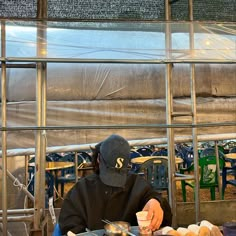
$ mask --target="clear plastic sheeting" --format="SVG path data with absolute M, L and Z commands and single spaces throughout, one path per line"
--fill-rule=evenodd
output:
M 161 124 L 165 124 L 166 115 L 165 112 L 165 100 L 161 99 L 148 99 L 142 100 L 129 100 L 78 101 L 48 101 L 47 112 L 47 126 L 53 126 L 62 127 L 62 130 L 48 130 L 45 137 L 47 142 L 47 146 L 58 146 L 82 144 L 99 142 L 108 136 L 113 133 L 118 133 L 130 140 L 137 139 L 166 138 L 166 128 L 156 127 L 150 127 L 150 125 Z M 206 123 L 210 124 L 218 122 L 235 122 L 236 118 L 236 98 L 198 98 L 197 105 L 197 123 Z M 21 102 L 17 103 L 8 103 L 8 127 L 31 127 L 35 126 L 35 102 Z M 31 130 L 8 131 L 8 149 L 19 148 L 27 148 L 34 147 L 34 132 Z M 198 134 L 214 134 L 227 133 L 236 133 L 236 126 L 222 126 L 220 127 L 206 127 L 198 128 Z M 189 98 L 184 99 L 176 99 L 174 105 L 174 109 L 183 112 L 191 110 L 191 102 Z M 176 136 L 187 135 L 191 135 L 192 128 L 181 127 L 176 129 Z M 175 121 L 176 124 L 191 124 L 190 117 L 178 117 Z M 134 127 L 125 128 L 119 128 L 123 125 L 134 125 Z M 73 129 L 73 126 L 83 126 L 87 128 L 77 129 Z M 88 128 L 90 126 L 97 126 L 101 127 L 94 129 Z M 72 129 L 63 129 L 63 126 L 72 127 Z M 102 126 L 114 126 L 110 128 L 102 128 Z M 139 125 L 144 127 L 135 127 Z
M 165 98 L 165 65 L 158 64 L 154 65 L 150 65 L 144 64 L 140 65 L 134 64 L 104 64 L 52 63 L 48 63 L 47 70 L 47 101 L 54 101 L 89 100 L 117 100 L 124 99 L 128 100 L 139 99 L 156 99 Z M 225 96 L 230 97 L 236 95 L 236 64 L 199 64 L 195 65 L 196 91 L 197 96 L 208 97 L 214 96 L 218 97 Z M 35 101 L 36 97 L 36 69 L 7 68 L 7 99 L 9 102 L 18 101 Z M 183 97 L 190 96 L 190 66 L 186 64 L 175 64 L 172 70 L 173 91 L 174 97 Z
M 46 60 L 61 59 L 73 59 L 77 61 L 85 60 L 107 60 L 133 62 L 152 63 L 175 62 L 218 62 L 216 61 L 232 62 L 236 62 L 236 24 L 225 23 L 192 23 L 188 22 L 180 23 L 159 23 L 117 22 L 110 23 L 104 22 L 97 23 L 91 22 L 48 22 L 44 24 L 33 22 L 17 22 L 11 21 L 6 23 L 6 56 L 9 61 L 22 59 L 23 61 L 30 58 L 34 58 L 38 56 Z M 46 37 L 42 37 L 42 32 L 46 32 Z M 171 38 L 171 44 L 165 43 Z
M 197 102 L 197 123 L 228 123 L 236 121 L 236 63 L 236 23 L 192 23 L 188 22 L 178 23 L 162 23 L 114 22 L 110 23 L 102 22 L 98 23 L 90 22 L 45 22 L 44 24 L 37 22 L 5 21 L 6 35 L 6 57 L 1 59 L 8 65 L 6 71 L 7 127 L 12 130 L 7 132 L 7 148 L 30 148 L 35 146 L 35 130 L 37 122 L 36 105 L 37 73 L 36 62 L 42 61 L 47 62 L 47 101 L 46 126 L 54 126 L 61 130 L 46 130 L 46 146 L 58 146 L 82 144 L 98 142 L 112 133 L 118 133 L 129 139 L 166 138 L 166 90 L 165 85 L 166 67 L 165 63 L 172 63 L 172 72 L 174 103 L 174 111 L 191 112 L 190 89 L 191 62 L 196 62 L 195 71 Z M 222 126 L 198 128 L 199 135 L 204 134 L 236 133 L 235 126 Z M 188 135 L 192 132 L 191 128 L 182 127 L 175 130 L 176 135 Z M 191 124 L 190 117 L 178 117 L 175 122 L 179 124 Z M 100 128 L 93 129 L 89 126 L 100 126 Z M 32 130 L 27 130 L 23 127 L 32 127 Z M 102 128 L 102 126 L 114 126 L 109 128 Z M 127 128 L 118 128 L 125 124 Z M 156 124 L 160 127 L 150 127 Z

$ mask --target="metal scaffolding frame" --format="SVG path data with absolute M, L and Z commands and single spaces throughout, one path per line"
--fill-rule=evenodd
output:
M 194 157 L 194 176 L 190 176 L 188 175 L 184 176 L 180 176 L 176 174 L 175 163 L 175 153 L 174 146 L 175 142 L 174 137 L 175 135 L 174 128 L 167 129 L 168 145 L 168 152 L 169 158 L 168 167 L 169 171 L 168 175 L 169 179 L 169 201 L 171 205 L 173 214 L 173 226 L 177 228 L 177 213 L 176 190 L 176 181 L 183 180 L 187 180 L 191 179 L 194 180 L 196 188 L 195 189 L 195 215 L 196 222 L 199 222 L 200 216 L 200 209 L 199 186 L 198 158 L 197 143 L 197 127 L 192 126 L 192 141 L 193 145 Z M 195 77 L 195 64 L 191 62 L 190 67 L 190 73 L 191 95 L 191 112 L 187 112 L 186 114 L 174 111 L 173 103 L 173 99 L 172 70 L 172 64 L 166 64 L 166 105 L 166 123 L 172 125 L 175 117 L 187 116 L 192 118 L 192 125 L 195 125 L 197 124 L 196 107 L 196 100 Z M 171 30 L 169 25 L 167 25 L 166 32 L 166 48 L 171 50 Z M 166 15 L 166 20 L 169 21 L 171 20 L 171 3 L 167 0 L 165 2 Z M 194 31 L 193 29 L 194 25 L 190 24 L 189 28 L 190 40 L 190 49 L 194 48 L 193 42 L 194 44 L 193 35 Z M 189 0 L 189 19 L 191 23 L 193 20 L 192 0 Z
M 192 137 L 180 138 L 179 140 L 183 140 L 193 141 L 194 151 L 194 156 L 197 157 L 197 142 L 200 140 L 219 140 L 236 138 L 235 134 L 226 134 L 218 137 L 206 136 L 197 137 L 197 128 L 202 126 L 196 123 L 196 105 L 195 82 L 195 61 L 167 60 L 114 60 L 102 60 L 76 59 L 44 58 L 41 53 L 43 49 L 41 45 L 47 46 L 41 43 L 42 41 L 46 42 L 46 36 L 45 31 L 38 28 L 37 34 L 40 42 L 38 42 L 37 53 L 38 58 L 18 58 L 10 57 L 6 58 L 5 31 L 5 21 L 1 21 L 1 26 L 1 84 L 2 104 L 1 108 L 2 116 L 2 152 L 1 154 L 3 162 L 2 166 L 3 180 L 2 188 L 3 192 L 2 208 L 3 236 L 7 235 L 7 222 L 17 220 L 27 221 L 29 220 L 33 222 L 33 235 L 39 235 L 42 231 L 41 224 L 44 217 L 44 208 L 45 204 L 44 192 L 39 190 L 44 189 L 45 174 L 44 176 L 45 166 L 45 159 L 43 157 L 46 153 L 51 152 L 70 150 L 77 151 L 91 145 L 89 144 L 73 147 L 56 147 L 46 148 L 45 133 L 47 129 L 69 129 L 77 128 L 81 129 L 86 128 L 105 128 L 103 127 L 47 127 L 46 122 L 46 104 L 47 98 L 46 94 L 47 80 L 47 63 L 53 62 L 60 63 L 64 62 L 69 63 L 116 63 L 139 64 L 145 64 L 149 63 L 156 64 L 166 64 L 166 125 L 159 126 L 167 128 L 167 139 L 159 140 L 138 140 L 130 141 L 130 145 L 140 145 L 144 143 L 148 144 L 167 143 L 170 157 L 169 168 L 169 188 L 170 192 L 169 196 L 169 200 L 173 210 L 173 225 L 176 226 L 176 201 L 175 197 L 176 191 L 175 182 L 184 178 L 175 176 L 174 144 L 177 140 L 174 136 L 174 128 L 179 127 L 178 125 L 172 124 L 172 120 L 175 115 L 173 109 L 173 100 L 171 88 L 172 72 L 172 67 L 173 63 L 189 63 L 191 67 L 191 88 L 192 108 L 191 112 L 192 120 L 192 124 L 187 126 L 192 128 Z M 35 149 L 16 151 L 7 149 L 7 132 L 14 129 L 14 128 L 7 128 L 6 102 L 6 70 L 8 62 L 14 63 L 27 62 L 31 62 L 36 63 L 37 77 L 37 83 L 36 87 L 37 95 L 37 126 L 28 128 L 36 132 Z M 36 173 L 34 209 L 11 211 L 7 209 L 7 175 L 10 175 L 7 170 L 7 156 L 13 156 L 14 151 L 16 155 L 22 154 L 25 155 L 36 153 L 36 164 L 38 167 Z M 41 27 L 44 23 L 46 28 L 46 24 L 44 21 L 47 17 L 47 0 L 38 0 L 38 12 L 37 17 L 40 21 Z M 196 222 L 199 220 L 199 188 L 198 173 L 195 169 L 194 180 L 195 178 L 197 189 L 195 196 Z M 170 0 L 165 0 L 165 7 L 166 21 L 170 21 Z M 166 31 L 166 48 L 171 47 L 170 29 L 167 24 Z M 12 218 L 7 215 L 17 213 L 34 214 L 29 216 Z M 193 21 L 192 12 L 192 0 L 189 0 L 189 9 L 190 21 Z M 212 63 L 225 63 L 217 59 L 210 62 Z M 190 23 L 190 36 L 194 33 Z M 120 128 L 129 128 L 132 126 L 120 126 Z M 23 130 L 27 128 L 23 127 L 14 130 Z M 195 158 L 194 163 L 197 167 L 197 158 Z M 229 63 L 236 63 L 235 60 L 226 62 Z M 214 126 L 218 126 L 221 124 L 208 124 Z M 221 125 L 236 125 L 230 123 Z M 204 60 L 196 63 L 205 63 Z M 192 48 L 193 43 L 191 40 L 190 44 Z

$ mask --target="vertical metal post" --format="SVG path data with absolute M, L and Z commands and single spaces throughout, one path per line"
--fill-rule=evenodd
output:
M 25 160 L 25 183 L 27 184 L 28 183 L 29 173 L 29 167 L 28 166 L 30 158 L 30 155 L 25 155 L 24 162 Z
M 165 20 L 168 21 L 171 19 L 171 10 L 169 2 L 169 0 L 165 0 Z
M 75 152 L 75 160 L 74 161 L 75 165 L 75 169 L 76 183 L 78 180 L 78 152 Z
M 221 157 L 219 155 L 218 141 L 215 141 L 215 146 L 216 160 L 216 164 L 217 170 L 216 170 L 217 172 L 218 186 L 220 198 L 223 200 L 222 197 L 222 186 L 220 174 L 220 164 L 219 160 Z
M 172 208 L 173 218 L 172 223 L 175 228 L 177 225 L 177 218 L 176 197 L 176 193 L 175 170 L 175 162 L 174 139 L 174 129 L 172 128 L 167 128 L 168 155 L 169 159 L 168 165 L 169 191 L 169 202 Z M 173 102 L 172 85 L 172 64 L 168 63 L 166 66 L 165 74 L 165 78 L 166 100 L 166 121 L 167 125 L 173 124 L 172 123 Z M 166 56 L 169 60 L 170 56 L 170 50 L 172 46 L 171 39 L 171 26 L 168 22 L 166 23 L 165 34 L 165 42 Z M 170 5 L 168 0 L 166 0 L 165 3 L 165 17 L 166 21 L 170 20 L 171 13 L 170 9 Z
M 199 191 L 200 187 L 199 182 L 199 170 L 198 166 L 199 166 L 198 147 L 197 132 L 197 128 L 193 127 L 192 130 L 193 143 L 194 159 L 194 164 L 195 188 L 195 214 L 196 222 L 199 222 L 200 220 L 200 195 Z M 192 123 L 194 126 L 197 122 L 196 111 L 196 101 L 195 82 L 195 65 L 193 64 L 191 64 L 191 97 L 192 117 Z
M 7 131 L 2 131 L 2 207 L 3 213 L 2 217 L 3 227 L 2 232 L 3 230 L 3 235 L 7 235 L 7 183 L 7 151 L 6 153 L 7 147 Z M 1 99 L 2 107 L 1 105 L 2 121 L 2 126 L 3 128 L 7 126 L 7 122 L 6 103 L 6 62 L 2 60 L 1 65 L 2 65 L 1 70 Z M 5 23 L 3 20 L 1 23 L 1 57 L 4 58 L 6 57 L 6 44 L 5 46 L 6 38 L 5 27 Z
M 198 147 L 197 132 L 197 128 L 193 127 L 192 130 L 192 135 L 193 139 L 192 141 L 193 145 L 194 159 L 194 165 L 195 189 L 195 193 L 194 191 L 195 197 L 195 218 L 196 222 L 199 222 L 200 218 L 200 207 L 199 188 L 200 190 L 199 181 L 199 172 L 198 165 L 199 167 L 198 152 Z M 191 63 L 193 64 L 190 64 L 190 71 L 191 91 L 191 103 L 192 119 L 192 123 L 194 126 L 197 122 L 196 109 L 196 100 L 195 71 L 195 64 Z M 190 23 L 190 50 L 192 51 L 194 48 L 194 35 L 193 14 L 193 4 L 192 0 L 189 0 L 189 17 L 191 22 Z
M 35 146 L 36 144 L 35 162 L 36 166 L 35 167 L 35 173 L 34 194 L 35 198 L 34 205 L 34 230 L 38 230 L 40 229 L 40 225 L 41 213 L 44 208 L 43 202 L 44 202 L 42 195 L 44 196 L 43 192 L 44 193 L 43 189 L 45 189 L 45 185 L 42 180 L 44 178 L 45 180 L 45 169 L 43 169 L 45 164 L 45 158 L 42 158 L 41 151 L 41 143 L 42 145 L 41 132 L 43 131 L 37 130 L 36 133 L 36 141 Z M 41 72 L 40 74 L 41 67 L 40 63 L 37 63 L 37 73 L 36 94 L 36 98 L 37 104 L 36 113 L 37 117 L 36 118 L 36 122 L 38 127 L 42 126 L 42 119 L 41 121 L 42 114 L 41 109 L 42 97 L 41 86 L 42 88 L 42 83 Z
M 35 163 L 36 161 L 35 176 L 35 187 L 34 218 L 34 228 L 35 232 L 41 230 L 41 219 L 42 213 L 44 217 L 45 199 L 45 173 L 46 139 L 46 130 L 36 130 L 36 156 Z M 36 122 L 38 127 L 46 126 L 46 63 L 38 62 L 37 65 L 37 72 L 36 95 L 37 113 Z M 43 21 L 37 23 L 37 57 L 44 57 L 47 51 L 46 38 L 46 25 Z M 37 16 L 39 20 L 46 18 L 47 14 L 47 0 L 38 0 L 38 12 Z
M 177 218 L 176 197 L 176 192 L 175 171 L 175 162 L 174 141 L 174 128 L 167 128 L 167 134 L 168 152 L 168 156 L 169 162 L 168 160 L 168 164 L 169 192 L 169 202 L 171 206 L 173 215 L 173 218 L 172 223 L 175 228 L 177 225 Z M 171 125 L 172 123 L 172 112 L 173 108 L 172 105 L 173 101 L 171 87 L 172 69 L 171 64 L 167 64 L 166 67 L 165 81 L 166 83 L 166 121 L 167 125 Z
M 189 17 L 190 21 L 193 21 L 193 0 L 189 0 L 188 2 L 189 10 Z

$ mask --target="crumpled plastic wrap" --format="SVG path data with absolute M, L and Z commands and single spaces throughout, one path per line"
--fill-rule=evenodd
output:
M 153 99 L 139 100 L 128 100 L 78 101 L 48 101 L 47 106 L 47 126 L 57 126 L 63 128 L 60 130 L 50 130 L 46 131 L 47 145 L 52 146 L 71 145 L 98 142 L 102 140 L 113 133 L 117 133 L 130 140 L 135 139 L 161 138 L 166 137 L 166 128 L 156 127 L 149 127 L 150 125 L 161 124 L 166 125 L 165 99 Z M 197 123 L 235 122 L 236 118 L 236 98 L 198 98 L 197 103 Z M 36 106 L 35 102 L 29 102 L 10 103 L 7 106 L 7 126 L 12 127 L 35 126 L 36 122 L 36 116 L 35 114 Z M 8 148 L 23 148 L 34 147 L 35 143 L 35 131 L 31 130 L 25 131 L 18 131 L 9 131 L 7 136 Z M 198 134 L 214 134 L 227 133 L 236 133 L 236 126 L 222 126 L 220 127 L 210 127 L 198 128 Z M 189 98 L 183 99 L 176 99 L 174 103 L 175 109 L 181 111 L 187 111 L 191 109 L 191 103 Z M 191 135 L 191 128 L 182 128 L 175 129 L 176 135 Z M 190 124 L 191 121 L 189 117 L 177 117 L 174 123 L 183 123 Z M 87 128 L 77 129 L 66 129 L 73 126 L 87 126 Z M 118 129 L 123 125 L 134 125 L 133 127 Z M 101 129 L 102 126 L 107 126 L 112 124 L 114 127 L 109 129 L 107 128 Z M 93 129 L 88 127 L 95 125 L 101 128 Z M 136 128 L 135 125 L 144 125 L 143 127 Z
M 71 64 L 51 63 L 46 67 L 48 68 L 47 79 L 47 101 L 59 101 L 88 100 L 108 100 L 131 99 L 137 100 L 140 99 L 156 99 L 165 98 L 165 65 L 158 65 L 110 64 Z M 214 96 L 226 96 L 230 97 L 236 95 L 236 78 L 235 74 L 236 68 L 236 64 L 222 65 L 224 64 L 205 64 L 203 65 L 196 65 L 195 73 L 196 87 L 196 92 L 197 96 L 211 97 Z M 36 101 L 36 69 L 18 69 L 12 68 L 7 70 L 7 101 Z M 185 97 L 190 96 L 190 66 L 185 64 L 176 64 L 172 70 L 173 92 L 174 97 Z

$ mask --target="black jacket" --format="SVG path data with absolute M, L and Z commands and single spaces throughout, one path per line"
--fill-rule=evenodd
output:
M 144 205 L 152 198 L 157 199 L 161 204 L 164 214 L 164 219 L 161 226 L 171 225 L 172 217 L 171 209 L 166 199 L 162 199 L 158 193 L 152 189 L 148 182 L 143 178 L 135 174 L 129 174 L 124 188 L 119 188 L 108 186 L 102 183 L 98 174 L 93 174 L 79 180 L 68 193 L 63 203 L 59 217 L 59 224 L 63 235 L 66 234 L 69 230 L 75 233 L 84 232 L 86 227 L 91 230 L 102 229 L 104 228 L 104 224 L 101 219 L 107 219 L 111 221 L 126 221 L 133 225 L 137 225 L 136 215 L 135 213 L 143 209 Z

